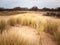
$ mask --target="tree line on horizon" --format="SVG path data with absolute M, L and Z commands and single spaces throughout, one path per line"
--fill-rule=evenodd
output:
M 45 7 L 41 9 L 37 8 L 39 7 L 34 6 L 33 7 L 29 9 L 27 8 L 18 7 L 10 8 L 11 9 L 0 7 L 0 11 L 17 11 L 15 10 L 20 11 L 60 11 L 60 7 L 54 8 L 56 9 L 52 8 L 52 9 Z

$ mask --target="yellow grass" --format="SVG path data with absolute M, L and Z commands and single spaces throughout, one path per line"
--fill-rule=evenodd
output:
M 12 17 L 13 18 L 11 18 L 7 21 L 10 26 L 12 26 L 16 25 L 16 19 Z
M 54 19 L 54 18 L 44 18 L 43 16 L 37 16 L 37 15 L 29 15 L 29 14 L 28 15 L 21 15 L 15 18 L 14 18 L 13 17 L 8 20 L 7 23 L 8 25 L 13 26 L 17 24 L 20 24 L 20 25 L 26 25 L 26 26 L 29 26 L 35 28 L 40 33 L 41 31 L 44 31 L 49 33 L 52 34 L 55 37 L 58 42 L 60 42 L 60 20 L 57 19 Z M 0 28 L 2 26 L 2 28 L 5 28 L 5 25 L 4 22 L 2 20 L 3 24 L 1 24 L 1 22 L 0 23 L 1 25 L 0 25 Z M 12 40 L 6 42 L 11 42 L 11 43 L 9 43 L 9 45 L 14 45 L 13 43 L 16 43 L 14 41 L 12 42 Z M 2 42 L 1 45 L 5 45 Z M 23 45 L 23 43 L 17 45 Z M 9 40 L 9 39 L 5 38 L 6 40 Z M 13 36 L 11 38 L 13 38 Z M 17 40 L 16 42 L 18 42 Z M 25 43 L 24 45 L 26 45 Z M 22 41 L 22 42 L 24 42 Z M 4 24 L 4 25 L 3 24 Z M 3 26 L 2 25 L 3 25 Z M 6 36 L 6 35 L 5 35 Z M 8 44 L 7 44 L 8 45 Z
M 57 42 L 60 42 L 60 32 L 59 34 L 60 30 L 59 32 L 60 28 L 60 23 L 58 19 L 50 19 L 52 18 L 48 19 L 49 18 L 45 19 L 44 17 L 44 19 L 39 16 L 35 15 L 22 15 L 16 18 L 19 18 L 19 23 L 22 25 L 30 26 L 34 28 L 40 33 L 41 31 L 45 31 L 53 35 L 55 36 L 53 37 L 57 38 L 55 39 L 59 41 Z M 58 21 L 57 22 L 57 20 L 58 20 Z M 57 31 L 58 31 L 58 32 L 57 33 Z
M 3 29 L 4 31 L 7 25 L 5 20 L 0 20 L 0 31 L 2 34 Z
M 0 45 L 39 45 L 39 36 L 35 34 L 37 33 L 33 31 L 35 31 L 35 29 L 27 27 L 28 28 L 24 27 L 15 27 L 13 28 L 12 28 L 7 31 L 8 30 L 3 31 L 3 32 L 0 38 Z M 28 29 L 29 29 L 29 30 L 28 31 Z M 17 30 L 18 30 L 18 31 L 17 32 Z M 31 30 L 32 30 L 32 31 L 31 32 Z M 38 39 L 37 40 L 37 38 L 38 38 Z

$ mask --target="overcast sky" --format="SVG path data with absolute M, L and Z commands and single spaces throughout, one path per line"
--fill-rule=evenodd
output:
M 0 0 L 0 7 L 11 8 L 20 6 L 18 7 L 26 7 L 30 8 L 34 6 L 36 6 L 40 8 L 41 8 L 45 7 L 52 8 L 60 7 L 60 0 Z

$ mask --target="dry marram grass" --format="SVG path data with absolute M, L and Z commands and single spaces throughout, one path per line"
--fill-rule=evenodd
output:
M 15 18 L 11 18 L 7 21 L 8 25 L 13 26 L 17 24 L 23 25 L 30 26 L 34 28 L 40 33 L 42 31 L 48 32 L 49 33 L 53 35 L 54 35 L 54 36 L 59 43 L 60 41 L 60 20 L 57 21 L 57 19 L 44 19 L 39 16 L 35 15 L 21 15 Z M 0 21 L 0 29 L 4 29 L 5 28 L 5 24 L 4 21 Z M 10 43 L 9 44 L 10 45 L 14 45 L 16 44 L 12 44 L 16 42 L 13 41 L 13 43 L 11 39 L 10 41 L 6 41 L 8 42 L 12 42 Z M 23 43 L 19 44 L 17 45 L 23 45 Z M 2 43 L 4 42 L 1 43 L 0 41 L 1 45 L 4 45 Z M 6 38 L 6 40 L 10 40 L 8 39 Z M 18 42 L 20 41 L 15 41 Z M 2 26 L 2 27 L 1 28 L 1 26 Z M 5 36 L 6 36 L 6 35 L 5 34 Z M 12 35 L 12 37 L 13 37 L 13 36 Z M 25 45 L 25 44 L 24 43 L 24 45 Z M 8 45 L 8 44 L 7 44 L 7 45 Z

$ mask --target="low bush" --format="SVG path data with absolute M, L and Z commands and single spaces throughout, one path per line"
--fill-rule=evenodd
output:
M 43 15 L 47 16 L 51 16 L 60 18 L 60 13 L 48 12 L 47 13 Z

